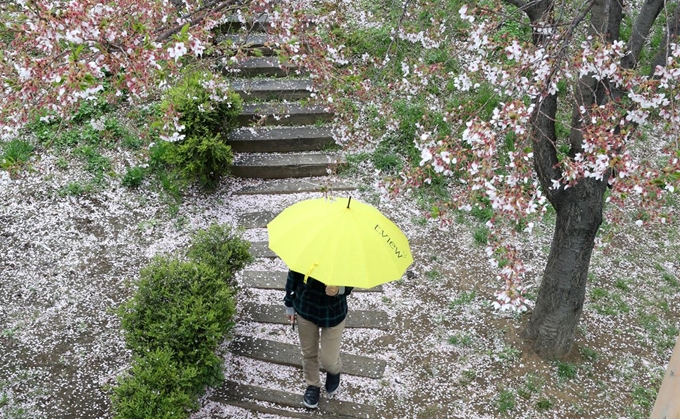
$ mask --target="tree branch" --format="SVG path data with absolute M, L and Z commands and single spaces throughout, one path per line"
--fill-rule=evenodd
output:
M 569 132 L 570 156 L 574 156 L 583 151 L 583 137 L 581 128 L 584 117 L 581 113 L 581 108 L 590 109 L 592 105 L 606 99 L 604 98 L 606 89 L 605 81 L 594 78 L 590 73 L 579 78 L 574 89 L 575 91 L 575 101 L 572 113 L 571 128 Z M 610 23 L 608 15 L 610 8 L 610 0 L 594 0 L 591 4 L 589 34 L 595 38 L 606 38 L 606 34 Z
M 652 64 L 649 77 L 654 77 L 654 73 L 657 66 L 666 66 L 669 52 L 668 50 L 671 43 L 677 42 L 680 32 L 680 4 L 676 4 L 675 10 L 673 16 L 668 19 L 663 39 L 659 51 Z
M 556 148 L 557 138 L 555 127 L 557 108 L 557 95 L 548 95 L 537 100 L 535 109 L 530 122 L 534 155 L 534 165 L 538 178 L 547 197 L 552 201 L 560 191 L 552 189 L 552 180 L 558 180 L 563 176 L 558 166 L 558 161 Z M 556 59 L 552 71 L 545 81 L 547 86 L 559 67 L 561 62 L 567 54 L 570 43 L 576 29 L 589 13 L 597 0 L 590 0 L 579 14 L 573 19 L 560 39 L 560 44 L 555 55 Z
M 561 172 L 558 167 L 559 162 L 557 158 L 556 147 L 557 138 L 555 127 L 555 120 L 557 109 L 557 95 L 549 95 L 536 101 L 536 107 L 530 121 L 533 150 L 533 161 L 535 169 L 543 190 L 547 197 L 552 203 L 558 191 L 552 188 L 552 180 L 559 180 L 562 176 Z
M 406 0 L 403 5 L 403 10 L 397 25 L 394 38 L 393 36 L 390 43 L 391 44 L 389 44 L 385 54 L 385 60 L 384 58 L 385 66 L 389 57 L 390 50 L 395 41 L 398 32 L 402 24 L 404 19 L 407 12 L 408 5 L 410 4 L 411 0 Z
M 632 29 L 630 38 L 628 44 L 629 53 L 621 59 L 621 66 L 626 69 L 631 69 L 637 66 L 642 48 L 646 41 L 652 26 L 667 0 L 646 0 L 643 5 Z
M 504 2 L 510 5 L 512 5 L 522 10 L 524 10 L 527 6 L 527 5 L 524 1 L 520 0 L 504 0 Z
M 620 36 L 620 28 L 623 17 L 623 0 L 611 0 L 609 7 L 607 33 L 606 32 L 608 42 L 612 42 L 618 40 Z
M 188 23 L 190 27 L 198 24 L 204 20 L 208 14 L 219 12 L 235 4 L 236 0 L 218 0 L 209 3 L 187 16 L 198 16 L 191 19 Z M 179 33 L 184 25 L 178 25 L 163 32 L 155 38 L 155 42 L 162 42 L 166 40 L 176 33 Z M 215 8 L 211 7 L 217 5 Z

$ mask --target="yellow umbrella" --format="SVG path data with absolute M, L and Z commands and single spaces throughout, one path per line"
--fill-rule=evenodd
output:
M 293 270 L 314 278 L 328 285 L 371 288 L 383 283 L 399 279 L 413 260 L 407 239 L 397 226 L 374 207 L 349 198 L 321 198 L 302 201 L 287 208 L 267 225 L 269 236 L 269 248 L 273 251 Z

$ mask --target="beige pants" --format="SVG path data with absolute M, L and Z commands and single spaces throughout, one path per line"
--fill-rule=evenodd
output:
M 328 328 L 322 328 L 298 315 L 297 318 L 301 349 L 303 361 L 303 371 L 306 384 L 312 386 L 321 387 L 321 383 L 319 371 L 321 365 L 328 373 L 335 374 L 341 373 L 342 363 L 339 355 L 342 335 L 345 325 L 345 320 L 336 326 Z

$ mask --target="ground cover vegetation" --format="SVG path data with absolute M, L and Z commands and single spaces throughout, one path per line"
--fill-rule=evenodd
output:
M 659 72 L 658 85 L 663 91 L 662 110 L 641 104 L 655 56 L 672 26 L 678 8 L 662 8 L 634 67 L 625 67 L 616 46 L 585 29 L 596 3 L 574 4 L 577 20 L 554 14 L 546 30 L 532 19 L 552 16 L 490 1 L 468 6 L 454 2 L 302 2 L 274 4 L 253 1 L 243 19 L 269 9 L 276 18 L 272 31 L 281 37 L 284 59 L 305 64 L 315 74 L 317 98 L 339 113 L 338 140 L 350 151 L 354 177 L 367 186 L 380 179 L 379 187 L 408 210 L 394 212 L 411 229 L 421 284 L 400 283 L 389 286 L 381 303 L 390 309 L 400 336 L 386 355 L 401 373 L 391 372 L 378 388 L 360 383 L 382 397 L 369 397 L 348 378 L 347 395 L 370 399 L 387 413 L 418 417 L 647 417 L 678 329 L 678 250 L 674 219 L 651 229 L 622 230 L 615 221 L 647 223 L 660 219 L 665 208 L 678 209 L 672 193 L 676 173 L 663 154 L 677 124 L 649 124 L 656 118 L 674 118 L 674 86 L 662 87 L 667 73 Z M 256 207 L 263 202 L 233 203 L 232 183 L 200 169 L 231 158 L 216 136 L 207 135 L 180 151 L 192 124 L 178 110 L 187 96 L 155 93 L 157 88 L 194 89 L 220 85 L 189 70 L 182 80 L 177 72 L 191 63 L 183 54 L 212 44 L 199 42 L 192 26 L 169 27 L 155 3 L 140 15 L 139 25 L 114 20 L 126 14 L 95 7 L 53 13 L 41 3 L 2 3 L 2 14 L 31 13 L 46 19 L 2 20 L 4 101 L 3 134 L 0 180 L 2 199 L 3 269 L 14 281 L 2 281 L 3 320 L 0 342 L 10 362 L 0 368 L 0 412 L 8 417 L 98 417 L 110 414 L 109 394 L 102 400 L 101 385 L 129 367 L 127 345 L 106 309 L 121 305 L 131 290 L 119 278 L 140 276 L 142 283 L 195 277 L 183 270 L 184 262 L 160 258 L 148 265 L 158 249 L 177 253 L 188 241 L 193 227 L 230 211 Z M 514 329 L 528 324 L 527 314 L 499 314 L 492 304 L 497 286 L 509 286 L 498 303 L 531 307 L 545 287 L 538 287 L 551 247 L 551 233 L 561 211 L 539 197 L 576 189 L 586 172 L 603 176 L 584 180 L 597 184 L 606 196 L 605 221 L 596 234 L 592 268 L 584 270 L 583 314 L 575 327 L 577 346 L 564 361 L 538 360 Z M 114 407 L 133 418 L 138 405 L 128 391 L 167 377 L 166 398 L 154 400 L 183 416 L 195 402 L 197 389 L 215 377 L 211 368 L 201 371 L 184 368 L 176 353 L 161 345 L 147 356 L 136 356 L 114 392 Z M 555 121 L 555 157 L 566 175 L 553 191 L 534 177 L 530 153 L 537 144 L 536 118 L 548 115 Z M 111 31 L 95 42 L 77 32 L 63 33 L 38 48 L 21 48 L 43 38 L 30 25 L 48 32 L 50 19 L 67 17 L 79 23 L 111 19 Z M 606 89 L 608 102 L 584 107 L 590 131 L 573 121 L 589 77 L 621 88 L 621 79 L 640 87 L 625 99 L 614 100 Z M 596 167 L 591 159 L 578 160 L 569 137 L 573 128 L 599 141 L 591 156 L 608 156 L 607 164 Z M 642 13 L 631 3 L 622 15 L 620 38 L 628 42 L 641 32 L 635 25 Z M 628 182 L 636 177 L 621 168 L 626 162 L 658 164 L 639 191 Z M 214 278 L 214 260 L 193 246 L 186 257 L 208 278 Z M 67 60 L 55 64 L 60 76 L 46 77 L 49 59 L 34 67 L 29 57 L 52 54 Z M 610 133 L 606 119 L 623 120 L 630 110 L 636 130 Z M 574 65 L 589 54 L 602 59 L 583 74 Z M 552 41 L 576 58 L 553 62 Z M 88 53 L 111 71 L 84 71 Z M 218 192 L 212 199 L 192 189 L 192 180 Z M 477 253 L 498 260 L 493 268 L 475 265 Z M 365 339 L 348 335 L 348 347 L 366 351 Z M 415 320 L 398 315 L 414 303 L 421 309 Z M 665 207 L 641 207 L 641 198 L 661 198 Z M 559 101 L 555 113 L 535 113 L 551 99 Z M 381 201 L 372 187 L 362 187 L 363 199 Z M 621 212 L 613 205 L 627 188 L 629 200 Z M 139 41 L 152 32 L 164 41 L 152 45 Z M 537 206 L 529 218 L 519 217 L 520 209 L 530 209 L 531 196 Z M 205 149 L 213 152 L 204 165 L 194 165 Z M 238 107 L 234 98 L 214 102 L 230 104 L 228 115 Z M 156 60 L 163 71 L 149 72 L 148 60 Z M 441 231 L 428 221 L 432 218 L 447 220 Z M 617 181 L 606 189 L 611 169 L 617 169 Z M 186 17 L 203 11 L 188 4 Z M 510 194 L 513 181 L 525 195 Z M 120 107 L 124 103 L 151 102 L 144 106 Z M 508 242 L 497 241 L 506 226 Z M 137 3 L 130 10 L 139 11 L 150 5 Z M 39 271 L 52 272 L 47 284 Z M 20 28 L 28 33 L 12 43 Z M 25 115 L 26 108 L 48 113 Z M 497 73 L 497 80 L 479 79 Z M 518 167 L 524 175 L 509 176 Z M 600 80 L 590 73 L 603 70 Z

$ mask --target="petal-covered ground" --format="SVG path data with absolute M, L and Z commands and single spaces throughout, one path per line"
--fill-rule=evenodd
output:
M 385 376 L 380 380 L 345 376 L 339 399 L 376 405 L 381 418 L 647 418 L 680 328 L 680 250 L 676 228 L 603 228 L 592 262 L 586 305 L 573 354 L 562 362 L 545 361 L 535 356 L 519 335 L 530 314 L 516 315 L 496 312 L 490 304 L 499 285 L 483 251 L 472 236 L 479 222 L 463 216 L 447 228 L 424 218 L 414 199 L 404 196 L 393 199 L 382 198 L 372 186 L 352 193 L 353 197 L 373 204 L 395 221 L 410 239 L 415 260 L 410 277 L 384 286 L 384 293 L 352 294 L 350 309 L 374 309 L 388 312 L 391 330 L 357 329 L 345 331 L 344 351 L 355 354 L 367 354 L 388 361 Z M 76 197 L 63 192 L 66 186 L 87 174 L 74 165 L 67 170 L 58 169 L 55 158 L 45 153 L 16 178 L 0 177 L 0 417 L 9 418 L 110 418 L 108 387 L 131 362 L 114 309 L 131 296 L 139 270 L 156 254 L 183 252 L 193 232 L 214 223 L 237 225 L 238 216 L 252 211 L 278 211 L 295 202 L 319 194 L 298 194 L 274 196 L 232 194 L 235 190 L 258 181 L 226 179 L 215 194 L 188 193 L 176 214 L 171 215 L 166 200 L 147 184 L 137 191 L 116 186 L 115 179 L 100 189 Z M 224 353 L 226 377 L 252 385 L 303 393 L 301 371 Z M 530 293 L 535 295 L 552 234 L 549 220 L 520 242 L 529 270 Z M 289 327 L 258 324 L 240 320 L 234 333 L 294 343 L 297 337 Z M 264 418 L 272 417 L 205 401 L 194 417 Z M 276 291 L 244 290 L 239 295 L 239 308 L 250 302 L 280 304 L 282 295 Z M 286 270 L 280 261 L 257 260 L 251 269 Z M 132 157 L 121 151 L 109 151 L 115 168 L 123 168 Z M 245 231 L 244 236 L 252 241 L 267 240 L 264 228 Z M 371 185 L 375 179 L 361 178 L 361 184 Z

